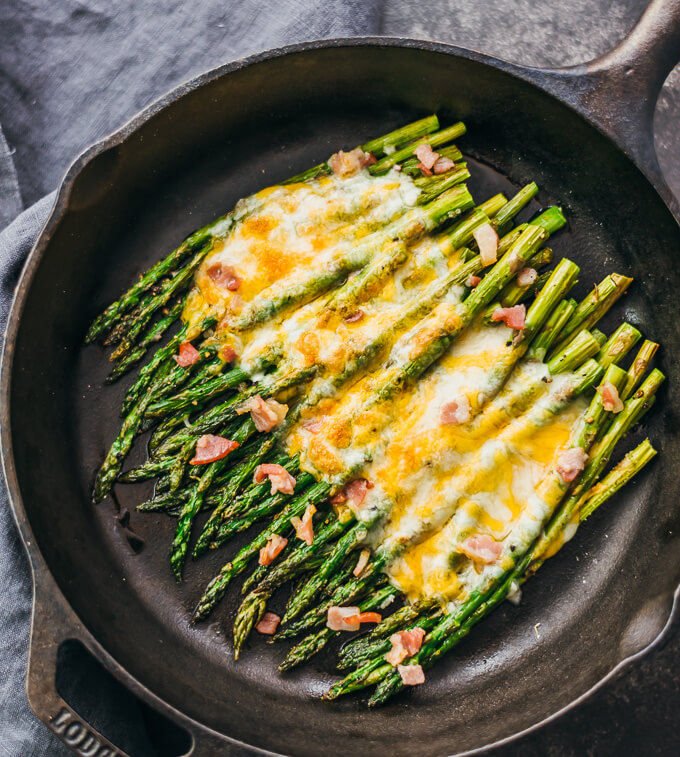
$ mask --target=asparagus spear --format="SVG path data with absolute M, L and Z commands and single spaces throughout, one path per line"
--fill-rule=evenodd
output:
M 578 305 L 573 315 L 560 334 L 560 341 L 554 349 L 555 352 L 563 349 L 570 339 L 574 337 L 579 330 L 585 328 L 591 328 L 611 307 L 625 292 L 632 281 L 631 278 L 614 273 L 607 276 L 603 281 L 596 285 L 589 295 Z
M 586 520 L 590 515 L 641 471 L 643 467 L 649 463 L 657 453 L 647 438 L 646 439 L 635 448 L 629 452 L 625 456 L 610 472 L 583 495 L 579 507 L 579 522 Z

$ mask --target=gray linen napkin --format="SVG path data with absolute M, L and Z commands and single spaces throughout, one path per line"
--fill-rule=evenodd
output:
M 211 67 L 265 49 L 303 40 L 378 33 L 382 0 L 244 0 L 187 2 L 180 0 L 37 0 L 30 3 L 5 3 L 2 9 L 2 43 L 0 47 L 0 102 L 8 105 L 0 110 L 10 143 L 23 145 L 15 163 L 0 131 L 0 230 L 0 309 L 0 324 L 3 332 L 12 294 L 23 262 L 50 213 L 55 195 L 50 193 L 16 218 L 22 207 L 16 169 L 26 202 L 33 202 L 57 185 L 68 163 L 85 147 L 110 132 L 172 86 Z M 31 713 L 24 690 L 27 642 L 31 604 L 31 580 L 25 555 L 9 512 L 4 486 L 0 487 L 0 687 L 0 754 L 17 757 L 70 754 Z M 133 755 L 150 754 L 140 714 L 133 712 L 125 726 L 125 738 Z M 117 702 L 99 704 L 99 721 L 110 708 L 112 722 Z M 5 71 L 17 72 L 16 77 L 2 75 Z M 108 723 L 115 733 L 117 723 Z

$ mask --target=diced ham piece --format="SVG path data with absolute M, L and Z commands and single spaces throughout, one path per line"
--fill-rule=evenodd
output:
M 232 451 L 241 446 L 238 442 L 214 435 L 208 434 L 202 436 L 197 440 L 194 457 L 189 461 L 191 465 L 199 465 L 214 462 L 225 457 Z
M 524 330 L 525 326 L 526 309 L 525 305 L 517 305 L 508 308 L 498 307 L 493 312 L 491 320 L 495 322 L 502 322 L 508 327 L 515 330 Z
M 430 177 L 433 175 L 433 172 L 422 163 L 419 162 L 417 165 L 417 168 L 420 169 L 423 174 L 424 175 Z
M 469 288 L 474 288 L 482 281 L 481 277 L 474 275 L 470 275 L 464 284 Z
M 174 359 L 180 367 L 188 367 L 194 364 L 200 360 L 200 353 L 189 341 L 181 343 L 177 354 Z
M 365 152 L 358 147 L 348 153 L 341 150 L 330 158 L 329 163 L 330 167 L 334 174 L 344 178 L 354 175 L 365 166 L 374 164 L 378 161 L 371 153 Z
M 378 612 L 363 612 L 361 613 L 344 618 L 343 622 L 348 625 L 354 625 L 364 623 L 381 623 L 382 617 Z
M 484 534 L 476 534 L 467 538 L 461 543 L 459 548 L 461 552 L 474 561 L 485 564 L 491 564 L 497 561 L 502 551 L 502 544 L 496 541 L 488 535 Z
M 419 160 L 421 165 L 430 170 L 433 168 L 439 157 L 439 154 L 433 151 L 429 143 L 425 142 L 417 146 L 413 153 Z
M 276 464 L 262 464 L 256 467 L 254 478 L 255 483 L 262 483 L 267 476 L 271 484 L 271 494 L 278 492 L 292 495 L 296 484 L 296 480 L 283 466 Z
M 537 279 L 538 275 L 537 271 L 530 267 L 524 267 L 517 275 L 517 284 L 521 287 L 528 287 L 534 284 Z
M 312 418 L 302 423 L 303 428 L 313 434 L 317 434 L 321 429 L 323 424 L 323 420 L 319 418 Z
M 234 348 L 230 345 L 226 345 L 220 349 L 220 354 L 225 363 L 232 363 L 236 360 L 238 356 Z
M 481 261 L 484 266 L 489 266 L 497 261 L 497 255 L 499 238 L 497 232 L 490 223 L 484 223 L 473 229 L 473 236 L 479 248 Z
M 433 166 L 433 173 L 436 175 L 440 175 L 446 173 L 452 169 L 455 165 L 454 161 L 447 157 L 439 157 L 436 161 Z
M 218 287 L 232 291 L 237 291 L 241 284 L 241 280 L 232 267 L 221 263 L 215 263 L 207 269 L 207 275 Z
M 256 428 L 260 432 L 269 432 L 283 421 L 288 411 L 288 405 L 279 403 L 272 399 L 265 400 L 260 395 L 256 395 L 247 400 L 241 407 L 236 410 L 237 414 L 242 414 L 249 411 Z
M 605 382 L 602 386 L 601 391 L 603 406 L 605 410 L 616 414 L 622 411 L 624 407 L 624 404 L 619 395 L 618 388 L 610 382 Z
M 331 504 L 336 505 L 345 504 L 348 499 L 347 495 L 343 489 L 338 492 L 330 498 Z
M 353 575 L 357 577 L 362 573 L 369 561 L 371 553 L 369 549 L 363 549 L 360 554 L 359 559 L 353 571 Z
M 285 547 L 288 541 L 288 539 L 277 534 L 273 534 L 264 546 L 260 549 L 259 556 L 259 564 L 265 566 L 270 565 Z
M 443 405 L 440 412 L 440 421 L 442 425 L 458 425 L 466 423 L 470 420 L 471 415 L 470 410 L 470 403 L 467 395 L 461 395 L 453 400 Z
M 316 511 L 316 507 L 312 504 L 308 505 L 302 518 L 296 517 L 298 516 L 291 517 L 290 521 L 295 530 L 297 538 L 301 539 L 303 541 L 309 546 L 311 546 L 313 542 L 313 516 Z
M 347 484 L 345 488 L 345 492 L 347 499 L 355 508 L 359 508 L 363 504 L 367 491 L 373 488 L 373 484 L 369 481 L 363 478 L 359 478 Z
M 423 684 L 425 681 L 425 676 L 421 665 L 398 665 L 398 671 L 404 685 L 409 686 L 413 686 Z
M 587 453 L 580 447 L 572 447 L 561 452 L 557 458 L 556 471 L 565 483 L 572 482 L 584 468 L 587 460 Z
M 259 622 L 255 627 L 259 633 L 267 635 L 273 635 L 277 629 L 281 619 L 277 614 L 267 611 Z
M 354 323 L 360 321 L 364 318 L 365 314 L 363 310 L 359 309 L 344 318 L 345 322 L 350 323 Z
M 393 634 L 390 638 L 392 648 L 385 656 L 385 660 L 394 666 L 399 665 L 406 658 L 414 655 L 420 650 L 425 634 L 425 630 L 416 626 L 414 629 Z
M 360 611 L 358 607 L 346 607 L 332 606 L 328 608 L 327 617 L 327 627 L 334 631 L 358 631 L 361 623 L 357 622 L 350 624 L 345 622 L 345 618 L 359 615 Z

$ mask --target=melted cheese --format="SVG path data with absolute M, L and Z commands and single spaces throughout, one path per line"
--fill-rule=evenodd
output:
M 318 374 L 304 389 L 307 404 L 284 441 L 288 453 L 300 455 L 301 468 L 338 486 L 360 476 L 374 484 L 355 515 L 373 525 L 370 533 L 373 548 L 388 556 L 386 570 L 392 581 L 412 599 L 432 597 L 454 605 L 512 564 L 512 551 L 533 539 L 560 488 L 549 477 L 559 450 L 566 445 L 584 406 L 580 400 L 554 411 L 561 393 L 573 378 L 569 375 L 550 378 L 544 364 L 521 363 L 501 390 L 513 356 L 512 331 L 502 325 L 473 324 L 418 381 L 381 399 L 378 393 L 434 336 L 462 327 L 462 286 L 450 285 L 443 294 L 427 299 L 462 262 L 445 235 L 419 237 L 408 248 L 398 248 L 383 228 L 393 220 L 415 214 L 419 191 L 410 178 L 394 171 L 377 178 L 363 171 L 346 180 L 331 175 L 312 182 L 268 188 L 236 206 L 235 217 L 199 268 L 183 319 L 194 326 L 210 313 L 221 320 L 212 340 L 235 347 L 242 367 L 257 381 L 266 374 L 268 360 L 291 371 L 314 366 Z M 362 271 L 350 275 L 344 284 L 307 302 L 289 307 L 250 329 L 236 328 L 238 317 L 270 291 L 283 291 L 314 271 L 324 272 L 340 257 L 370 242 L 378 271 L 354 304 L 362 316 L 348 321 L 334 305 L 361 283 Z M 502 545 L 502 556 L 496 565 L 478 564 L 461 553 L 461 543 L 472 534 L 487 535 Z M 458 426 L 441 423 L 444 406 L 463 397 L 469 405 L 471 420 Z M 235 292 L 224 288 L 209 275 L 215 265 L 230 268 L 242 282 Z M 341 382 L 342 373 L 370 347 L 372 356 Z

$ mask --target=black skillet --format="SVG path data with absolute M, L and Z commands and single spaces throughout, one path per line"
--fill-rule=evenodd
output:
M 65 742 L 84 755 L 124 754 L 91 728 L 63 701 L 55 686 L 56 653 L 66 639 L 77 639 L 132 692 L 190 732 L 194 755 L 236 753 L 238 744 L 294 755 L 438 755 L 467 752 L 517 735 L 563 712 L 657 639 L 670 619 L 680 575 L 678 396 L 680 214 L 657 165 L 652 142 L 653 107 L 663 81 L 680 56 L 680 0 L 655 0 L 634 31 L 616 50 L 593 63 L 551 71 L 528 69 L 451 46 L 400 39 L 352 39 L 296 45 L 225 66 L 182 86 L 77 160 L 63 183 L 54 210 L 25 267 L 10 317 L 2 367 L 2 431 L 3 461 L 14 513 L 33 566 L 35 594 L 27 690 L 33 710 Z M 192 628 L 189 613 L 203 586 L 226 558 L 223 553 L 189 566 L 185 583 L 176 587 L 166 562 L 172 522 L 160 516 L 131 516 L 131 527 L 147 543 L 142 551 L 114 515 L 143 498 L 143 488 L 118 487 L 117 500 L 94 507 L 89 498 L 93 473 L 117 428 L 117 409 L 123 386 L 104 390 L 105 358 L 97 348 L 80 348 L 90 319 L 139 272 L 188 233 L 261 186 L 285 178 L 335 151 L 430 112 L 468 123 L 462 149 L 479 161 L 476 194 L 534 179 L 541 185 L 541 203 L 562 203 L 571 224 L 555 245 L 581 263 L 583 289 L 612 268 L 635 275 L 637 283 L 618 311 L 664 345 L 659 363 L 670 380 L 644 427 L 662 451 L 650 469 L 598 514 L 526 589 L 522 606 L 501 608 L 429 675 L 428 684 L 373 712 L 353 699 L 326 706 L 317 699 L 332 678 L 332 651 L 283 679 L 274 672 L 282 650 L 256 641 L 236 665 L 221 622 L 237 603 L 233 593 L 212 623 Z

